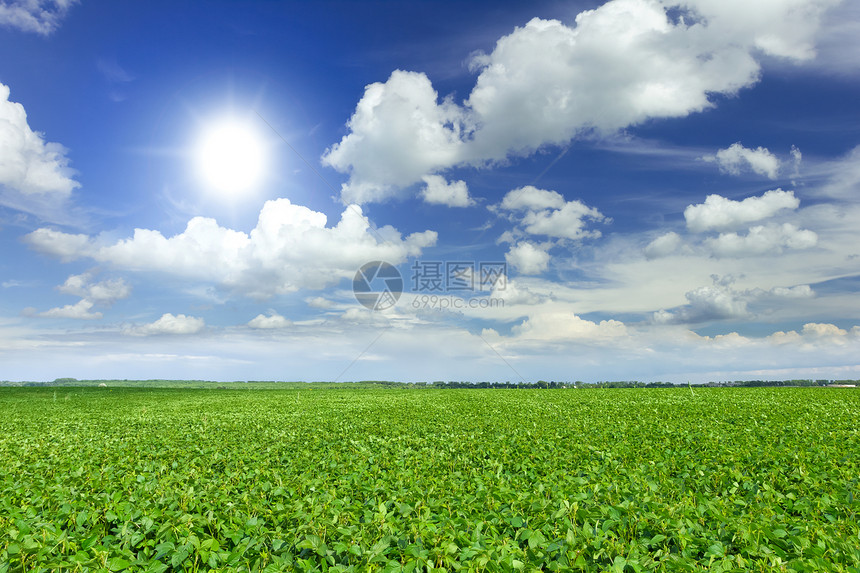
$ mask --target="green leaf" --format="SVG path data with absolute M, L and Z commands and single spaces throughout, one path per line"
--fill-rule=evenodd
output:
M 148 565 L 146 569 L 146 573 L 164 573 L 168 569 L 168 565 L 164 563 L 157 561 L 153 561 Z
M 108 568 L 112 571 L 121 571 L 127 568 L 132 565 L 132 562 L 119 557 L 115 557 L 110 560 L 108 564 Z

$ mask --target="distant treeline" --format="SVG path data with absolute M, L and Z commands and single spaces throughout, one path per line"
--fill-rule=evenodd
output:
M 143 380 L 80 380 L 73 378 L 59 378 L 49 382 L 26 381 L 22 382 L 0 381 L 0 386 L 53 387 L 59 386 L 80 387 L 95 387 L 99 386 L 149 388 L 243 389 L 298 389 L 356 388 L 457 389 L 590 389 L 613 388 L 672 388 L 681 386 L 706 387 L 793 387 L 860 386 L 860 380 L 798 379 L 773 381 L 765 380 L 727 381 L 688 384 L 660 381 L 652 382 L 628 381 L 602 381 L 594 382 L 572 381 L 503 382 L 436 381 L 411 383 L 388 381 L 334 382 L 243 381 L 221 382 L 198 380 L 171 380 L 165 379 Z

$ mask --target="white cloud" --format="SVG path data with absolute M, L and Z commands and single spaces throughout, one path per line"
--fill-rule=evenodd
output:
M 838 0 L 767 0 L 750 5 L 739 0 L 690 0 L 683 3 L 653 0 L 611 0 L 596 9 L 579 13 L 572 27 L 556 20 L 533 19 L 497 41 L 492 53 L 473 56 L 470 67 L 479 73 L 474 88 L 462 104 L 450 97 L 440 101 L 428 77 L 421 73 L 395 71 L 385 83 L 369 84 L 348 124 L 350 132 L 323 155 L 323 163 L 350 175 L 342 193 L 347 202 L 381 201 L 430 175 L 460 164 L 483 166 L 516 155 L 529 154 L 546 145 L 562 144 L 584 133 L 608 133 L 655 118 L 682 117 L 714 107 L 713 95 L 733 93 L 758 81 L 761 67 L 757 59 L 765 55 L 801 62 L 814 57 L 814 41 L 822 13 Z M 771 174 L 763 153 L 753 151 L 752 165 Z M 670 17 L 669 10 L 683 9 L 684 18 Z
M 55 199 L 64 200 L 79 184 L 71 178 L 71 172 L 65 148 L 58 144 L 44 141 L 42 134 L 33 131 L 28 124 L 26 112 L 21 104 L 9 100 L 10 88 L 0 82 L 0 185 L 10 191 L 27 196 L 49 195 Z
M 568 201 L 556 191 L 540 189 L 530 185 L 509 191 L 498 205 L 491 206 L 490 210 L 497 213 L 501 212 L 517 226 L 513 229 L 506 231 L 499 237 L 497 243 L 512 243 L 505 256 L 507 263 L 521 274 L 526 275 L 539 274 L 547 270 L 550 259 L 549 250 L 555 246 L 570 246 L 572 241 L 601 237 L 600 231 L 587 228 L 587 221 L 606 222 L 612 221 L 595 208 L 589 207 L 577 199 Z M 552 240 L 539 244 L 522 238 L 529 235 L 539 235 L 547 237 Z
M 736 231 L 692 233 L 671 223 L 656 233 L 612 233 L 585 249 L 572 249 L 569 256 L 561 257 L 552 249 L 552 268 L 559 276 L 570 277 L 565 283 L 529 280 L 527 284 L 536 294 L 551 294 L 577 313 L 631 314 L 648 315 L 661 308 L 671 311 L 688 302 L 684 295 L 708 283 L 709 275 L 736 276 L 740 291 L 818 284 L 860 274 L 860 254 L 857 223 L 860 213 L 856 191 L 860 176 L 860 152 L 855 150 L 839 160 L 809 163 L 805 169 L 804 194 L 815 198 L 814 204 L 778 210 L 780 201 L 774 201 L 768 209 L 754 208 L 755 216 L 762 216 L 773 210 L 772 218 L 750 224 L 737 223 Z M 836 291 L 822 288 L 815 298 L 797 297 L 789 304 L 776 304 L 774 300 L 756 299 L 748 303 L 748 311 L 763 320 L 808 322 L 838 315 L 846 320 L 859 317 L 850 299 L 851 287 L 841 281 Z M 735 218 L 712 216 L 702 221 L 714 225 L 731 223 Z M 669 232 L 676 232 L 681 239 L 667 238 L 668 246 L 654 240 Z M 788 207 L 793 207 L 792 195 L 786 191 L 782 198 Z M 666 216 L 676 211 L 672 205 Z
M 547 296 L 533 292 L 526 286 L 522 285 L 519 281 L 511 280 L 506 280 L 503 285 L 500 280 L 491 291 L 491 298 L 504 300 L 505 309 L 515 305 L 525 305 L 530 306 L 540 304 L 548 300 Z
M 101 319 L 103 315 L 101 312 L 90 312 L 94 304 L 91 300 L 83 299 L 76 303 L 55 308 L 39 313 L 38 316 L 48 318 L 57 318 L 80 319 L 86 320 Z
M 503 209 L 513 211 L 519 210 L 538 211 L 549 209 L 558 209 L 564 206 L 566 202 L 563 196 L 555 191 L 540 189 L 530 185 L 509 191 L 503 198 L 500 207 Z
M 518 221 L 522 231 L 528 234 L 575 240 L 600 237 L 600 231 L 586 229 L 586 221 L 606 222 L 610 221 L 595 208 L 589 207 L 578 200 L 567 201 L 558 192 L 539 189 L 532 186 L 528 186 L 508 191 L 499 206 L 493 208 L 512 211 L 511 218 Z
M 87 299 L 95 303 L 110 304 L 118 300 L 127 298 L 131 292 L 131 287 L 126 283 L 124 279 L 112 279 L 96 283 L 91 282 L 93 275 L 89 273 L 69 276 L 63 285 L 59 286 L 58 290 L 63 293 Z
M 708 161 L 716 161 L 722 171 L 734 175 L 740 175 L 743 170 L 748 168 L 757 174 L 766 176 L 771 179 L 776 179 L 779 173 L 780 163 L 778 158 L 767 149 L 760 146 L 755 149 L 746 148 L 738 142 L 725 149 L 718 150 L 715 156 L 706 156 L 702 158 Z
M 274 312 L 270 312 L 268 316 L 266 315 L 260 314 L 248 322 L 249 327 L 257 329 L 277 329 L 289 327 L 292 323 L 291 321 L 280 315 Z
M 672 312 L 661 310 L 654 314 L 654 322 L 658 324 L 693 323 L 712 320 L 744 317 L 748 315 L 747 302 L 735 292 L 727 288 L 716 285 L 700 287 L 685 294 L 689 304 Z
M 326 309 L 332 308 L 334 306 L 334 302 L 330 300 L 323 297 L 312 297 L 304 300 L 311 308 Z
M 58 286 L 57 290 L 64 294 L 82 297 L 77 303 L 54 308 L 37 314 L 36 316 L 51 318 L 65 318 L 90 320 L 103 318 L 103 313 L 90 311 L 97 304 L 108 307 L 118 300 L 127 298 L 131 292 L 131 287 L 122 279 L 113 279 L 95 283 L 91 282 L 93 277 L 92 273 L 84 273 L 82 274 L 69 276 L 63 285 Z
M 818 244 L 818 235 L 814 231 L 801 229 L 790 223 L 761 225 L 751 227 L 746 235 L 740 235 L 735 232 L 721 234 L 715 238 L 710 238 L 705 241 L 705 245 L 718 257 L 740 257 L 755 256 L 779 253 L 786 249 L 808 249 L 814 247 Z
M 839 200 L 854 202 L 857 196 L 857 189 L 860 184 L 860 144 L 843 157 L 827 163 L 819 167 L 820 174 L 826 178 L 825 184 L 811 191 L 816 194 Z
M 550 256 L 547 252 L 548 245 L 538 245 L 531 242 L 525 241 L 512 246 L 505 255 L 506 262 L 522 274 L 529 275 L 539 274 L 545 271 L 548 267 Z
M 223 288 L 259 299 L 304 288 L 317 289 L 334 284 L 343 278 L 351 278 L 359 267 L 368 261 L 383 260 L 395 265 L 421 253 L 422 249 L 435 243 L 437 236 L 433 231 L 412 234 L 404 239 L 394 228 L 384 227 L 372 234 L 358 206 L 346 207 L 337 225 L 326 228 L 327 216 L 283 199 L 266 202 L 261 211 L 256 227 L 248 233 L 221 227 L 214 219 L 199 217 L 192 218 L 183 232 L 168 238 L 156 230 L 136 229 L 132 237 L 111 243 L 84 235 L 72 235 L 44 228 L 37 229 L 24 238 L 37 251 L 67 259 L 88 258 L 126 270 L 156 272 L 215 283 Z
M 348 124 L 351 132 L 325 152 L 322 163 L 350 175 L 350 181 L 342 187 L 342 196 L 345 201 L 358 203 L 381 200 L 396 194 L 397 190 L 417 182 L 424 176 L 442 168 L 448 167 L 460 161 L 462 110 L 449 99 L 439 102 L 437 94 L 425 74 L 395 70 L 386 83 L 375 83 L 366 87 L 365 92 Z
M 652 315 L 652 321 L 656 324 L 685 324 L 727 319 L 750 318 L 755 314 L 749 307 L 755 305 L 769 311 L 800 299 L 814 298 L 815 294 L 810 285 L 798 285 L 791 287 L 774 287 L 768 290 L 757 288 L 740 291 L 732 288 L 734 277 L 720 277 L 713 275 L 713 285 L 702 286 L 686 293 L 687 304 L 670 310 L 661 309 Z
M 561 209 L 554 210 L 534 211 L 529 212 L 523 217 L 522 222 L 525 231 L 530 234 L 575 240 L 586 238 L 594 238 L 602 236 L 599 230 L 585 230 L 586 219 L 601 221 L 607 220 L 597 209 L 588 207 L 579 200 L 568 201 Z
M 690 26 L 670 23 L 663 6 L 656 2 L 637 0 L 613 0 L 594 10 L 583 12 L 576 17 L 576 27 L 570 27 L 556 20 L 534 19 L 498 41 L 491 54 L 474 58 L 473 65 L 482 71 L 466 103 L 480 119 L 481 128 L 475 133 L 475 146 L 483 157 L 499 159 L 511 152 L 526 153 L 548 143 L 563 143 L 583 131 L 593 129 L 609 132 L 656 117 L 680 117 L 711 107 L 708 93 L 731 93 L 757 80 L 759 67 L 747 49 L 724 44 L 712 35 L 710 25 Z
M 0 25 L 17 28 L 26 32 L 33 32 L 43 35 L 48 35 L 55 31 L 65 17 L 68 10 L 78 0 L 12 0 L 8 2 L 0 0 Z
M 818 70 L 825 70 L 846 77 L 855 77 L 860 70 L 860 61 L 856 56 L 860 48 L 860 6 L 856 2 L 844 1 L 835 8 L 827 12 L 822 21 L 821 30 L 818 35 L 816 48 L 817 56 L 811 64 Z
M 799 285 L 792 287 L 775 287 L 764 293 L 765 296 L 769 295 L 777 298 L 790 299 L 800 299 L 811 298 L 815 296 L 813 289 L 808 285 Z
M 707 196 L 705 203 L 687 206 L 684 212 L 687 228 L 694 232 L 702 232 L 712 230 L 728 230 L 740 227 L 746 224 L 768 218 L 783 210 L 793 210 L 798 208 L 800 201 L 795 196 L 793 191 L 784 191 L 780 189 L 766 191 L 761 197 L 750 197 L 740 201 L 736 201 L 714 194 Z
M 87 255 L 92 249 L 91 238 L 83 234 L 71 234 L 47 228 L 40 228 L 25 237 L 25 241 L 40 252 L 58 257 L 62 262 L 68 262 Z
M 452 207 L 466 207 L 476 204 L 469 196 L 468 189 L 466 182 L 462 180 L 447 182 L 444 177 L 436 175 L 429 175 L 423 177 L 426 186 L 420 193 L 424 201 L 428 203 L 446 205 Z
M 517 235 L 521 235 L 518 229 L 516 235 L 513 230 L 505 230 L 499 237 L 496 242 L 496 244 L 513 243 L 517 242 Z
M 157 320 L 151 323 L 127 327 L 124 331 L 125 334 L 137 336 L 144 336 L 166 334 L 183 335 L 200 333 L 206 325 L 204 319 L 196 317 L 187 316 L 183 314 L 174 315 L 171 313 L 165 313 Z
M 392 324 L 384 314 L 359 306 L 351 306 L 339 315 L 338 320 L 356 325 L 372 326 L 378 328 L 390 327 Z
M 753 47 L 761 50 L 766 54 L 801 61 L 809 61 L 816 57 L 815 45 L 821 21 L 825 11 L 840 4 L 840 0 L 765 0 L 752 4 L 739 0 L 696 0 L 692 3 L 702 10 L 703 15 L 715 19 L 715 30 L 724 35 L 724 41 L 750 41 Z
M 843 337 L 848 335 L 847 331 L 832 324 L 820 323 L 808 323 L 803 325 L 802 334 L 805 336 L 810 336 L 818 338 L 822 338 Z
M 546 341 L 583 340 L 591 342 L 598 342 L 625 337 L 628 333 L 626 326 L 621 322 L 614 320 L 604 320 L 599 323 L 586 320 L 571 312 L 554 312 L 552 313 L 541 313 L 530 316 L 519 325 L 512 327 L 512 335 L 521 340 L 542 340 Z
M 805 323 L 800 332 L 794 331 L 782 331 L 776 332 L 769 336 L 767 340 L 778 345 L 785 345 L 789 344 L 808 348 L 825 346 L 830 347 L 839 347 L 860 340 L 860 327 L 855 326 L 848 330 L 843 329 L 833 324 L 825 323 Z
M 645 256 L 649 259 L 653 259 L 667 256 L 677 251 L 681 244 L 681 238 L 676 232 L 668 232 L 652 240 L 644 249 Z
M 793 166 L 793 170 L 791 176 L 796 179 L 796 178 L 800 177 L 800 168 L 802 161 L 802 153 L 796 146 L 792 146 L 790 152 L 792 159 Z

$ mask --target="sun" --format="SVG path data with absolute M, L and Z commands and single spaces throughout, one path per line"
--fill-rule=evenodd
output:
M 265 161 L 265 146 L 259 133 L 248 123 L 237 120 L 230 119 L 218 122 L 203 132 L 196 149 L 196 167 L 199 175 L 208 190 L 225 196 L 237 196 L 252 189 L 259 184 L 264 173 Z

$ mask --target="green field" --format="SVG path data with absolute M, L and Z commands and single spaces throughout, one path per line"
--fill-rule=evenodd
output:
M 807 388 L 760 389 L 512 390 L 426 390 L 355 388 L 223 389 L 83 388 L 0 388 L 0 571 L 433 571 L 860 571 L 860 432 L 860 392 L 849 389 Z

